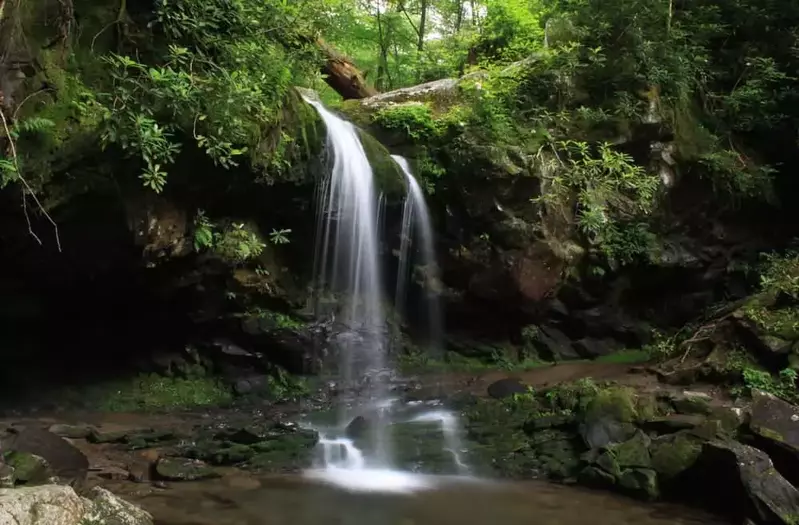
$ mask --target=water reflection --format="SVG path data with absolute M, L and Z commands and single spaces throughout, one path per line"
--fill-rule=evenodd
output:
M 694 510 L 663 504 L 646 504 L 604 493 L 534 482 L 518 483 L 444 483 L 440 488 L 411 495 L 349 492 L 293 476 L 251 479 L 249 485 L 231 478 L 195 483 L 174 484 L 171 488 L 146 494 L 125 491 L 121 486 L 116 489 L 152 513 L 158 525 L 510 525 L 711 525 L 725 522 Z

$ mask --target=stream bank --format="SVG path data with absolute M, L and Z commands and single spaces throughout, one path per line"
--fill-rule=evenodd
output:
M 660 516 L 658 502 L 680 502 L 709 512 L 734 524 L 745 518 L 756 524 L 790 524 L 799 506 L 799 492 L 792 486 L 796 481 L 795 407 L 766 393 L 754 391 L 752 401 L 731 398 L 723 389 L 706 382 L 687 388 L 662 383 L 649 365 L 573 363 L 516 372 L 497 371 L 430 373 L 395 382 L 395 392 L 408 401 L 439 401 L 461 413 L 467 461 L 478 476 L 486 480 L 518 480 L 522 485 L 474 486 L 475 496 L 496 512 L 512 512 L 490 501 L 536 493 L 555 519 L 568 520 L 565 501 L 572 497 L 586 506 L 583 512 L 609 505 L 622 513 L 614 519 L 633 522 L 625 514 Z M 138 413 L 60 410 L 29 417 L 14 417 L 1 420 L 7 431 L 2 442 L 7 464 L 18 467 L 15 483 L 22 487 L 53 476 L 84 489 L 96 486 L 107 488 L 152 513 L 158 523 L 173 525 L 215 523 L 261 523 L 258 499 L 319 497 L 368 502 L 372 496 L 347 496 L 301 480 L 297 473 L 312 465 L 317 434 L 298 425 L 310 411 L 323 409 L 331 398 L 318 395 L 283 403 L 251 398 L 226 406 Z M 437 427 L 397 428 L 399 455 L 405 468 L 435 473 L 442 458 Z M 422 507 L 391 506 L 401 515 L 440 516 L 437 501 L 448 501 L 446 485 L 422 498 Z M 601 490 L 589 493 L 546 486 L 524 485 L 532 479 Z M 314 523 L 311 515 L 294 517 L 290 523 Z M 600 495 L 609 491 L 631 499 L 625 502 Z M 193 500 L 202 494 L 202 519 Z M 673 510 L 690 521 L 692 512 Z M 519 514 L 526 512 L 516 503 L 509 503 Z M 639 508 L 636 499 L 648 503 Z

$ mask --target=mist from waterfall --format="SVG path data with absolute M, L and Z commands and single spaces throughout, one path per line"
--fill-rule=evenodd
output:
M 439 272 L 434 249 L 435 241 L 432 222 L 422 189 L 413 174 L 407 159 L 397 155 L 391 156 L 401 169 L 405 177 L 408 189 L 404 205 L 401 226 L 401 238 L 395 299 L 395 307 L 400 314 L 405 313 L 408 290 L 408 282 L 413 270 L 413 256 L 414 238 L 418 240 L 421 266 L 424 273 L 424 284 L 430 344 L 435 349 L 440 350 L 442 339 L 442 321 L 438 293 L 440 285 Z

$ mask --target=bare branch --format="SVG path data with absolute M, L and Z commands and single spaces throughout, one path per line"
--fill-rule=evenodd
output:
M 23 210 L 30 234 L 41 246 L 42 242 L 33 230 L 27 206 L 27 194 L 29 193 L 32 198 L 41 212 L 52 225 L 54 229 L 57 247 L 59 252 L 62 251 L 57 224 L 47 212 L 30 186 L 21 173 L 15 144 L 8 125 L 4 112 L 0 108 L 0 116 L 5 134 L 8 139 L 17 176 L 20 181 L 23 185 L 23 191 L 22 198 Z

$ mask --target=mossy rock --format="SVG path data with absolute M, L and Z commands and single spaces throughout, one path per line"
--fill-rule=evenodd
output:
M 615 455 L 609 451 L 603 451 L 598 455 L 594 461 L 594 466 L 600 469 L 609 475 L 615 480 L 621 475 L 621 469 Z
M 672 401 L 675 411 L 682 414 L 690 414 L 707 415 L 711 413 L 712 409 L 708 399 L 702 396 L 690 395 L 687 395 L 675 398 Z
M 616 479 L 614 476 L 603 469 L 593 466 L 587 466 L 578 474 L 578 482 L 586 486 L 600 488 L 607 488 L 612 487 L 616 484 Z
M 208 432 L 193 445 L 183 449 L 180 453 L 187 457 L 205 461 L 212 465 L 239 465 L 262 469 L 290 470 L 307 465 L 313 448 L 318 441 L 318 434 L 314 431 L 297 428 L 279 424 L 267 424 L 230 428 L 222 431 Z
M 4 460 L 7 466 L 13 469 L 13 479 L 15 484 L 34 485 L 49 483 L 53 476 L 50 466 L 44 458 L 33 454 L 17 451 L 10 451 L 4 454 Z
M 256 453 L 250 446 L 226 441 L 203 440 L 196 443 L 196 444 L 182 451 L 187 457 L 202 460 L 214 465 L 226 466 L 240 464 L 252 458 Z
M 682 431 L 672 435 L 663 437 L 653 441 L 650 448 L 651 452 L 651 461 L 652 467 L 658 474 L 666 479 L 671 479 L 692 467 L 700 455 L 702 448 L 702 440 L 692 435 L 687 431 Z
M 633 390 L 626 388 L 613 386 L 606 388 L 600 389 L 587 404 L 582 414 L 582 423 L 580 427 L 580 432 L 589 448 L 602 448 L 615 443 L 620 443 L 632 437 L 636 429 L 634 423 L 638 418 Z
M 636 406 L 636 397 L 634 391 L 630 388 L 615 386 L 599 389 L 584 411 L 584 420 L 587 422 L 595 421 L 605 418 L 610 418 L 622 423 L 631 423 L 636 421 L 638 417 L 638 412 Z
M 650 444 L 650 438 L 639 429 L 631 439 L 617 445 L 612 446 L 611 450 L 619 467 L 623 469 L 632 468 L 650 468 L 652 464 L 650 453 L 648 448 Z
M 633 496 L 649 500 L 657 499 L 659 492 L 657 474 L 654 470 L 646 468 L 634 468 L 623 471 L 618 480 L 618 485 L 626 492 Z
M 407 188 L 404 175 L 401 169 L 391 156 L 388 150 L 376 139 L 364 131 L 359 130 L 358 133 L 365 152 L 373 171 L 374 178 L 377 191 L 392 197 L 405 195 Z
M 221 477 L 218 472 L 201 461 L 183 458 L 160 458 L 155 466 L 155 473 L 162 479 L 169 481 L 193 481 Z

